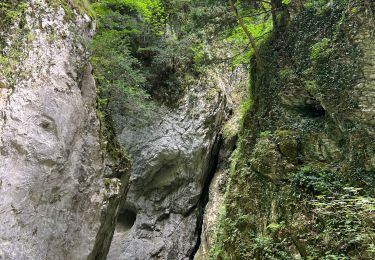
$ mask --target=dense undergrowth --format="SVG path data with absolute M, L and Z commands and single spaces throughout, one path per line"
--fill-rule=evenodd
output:
M 112 101 L 123 102 L 124 108 L 130 111 L 137 105 L 141 113 L 147 112 L 152 103 L 148 100 L 152 99 L 167 104 L 172 104 L 181 96 L 183 89 L 183 75 L 191 66 L 193 55 L 191 42 L 174 31 L 168 23 L 168 18 L 172 14 L 172 10 L 167 11 L 166 6 L 160 1 L 94 1 L 92 5 L 98 19 L 98 30 L 92 45 L 92 61 L 96 76 L 103 93 L 103 100 L 112 97 Z M 174 6 L 174 11 L 180 7 Z M 117 100 L 116 96 L 121 96 Z
M 235 19 L 226 1 L 215 1 L 189 0 L 183 1 L 165 0 L 121 1 L 113 0 L 98 0 L 91 3 L 98 23 L 97 30 L 91 48 L 94 72 L 100 87 L 101 103 L 106 104 L 108 99 L 116 103 L 116 107 L 121 107 L 131 113 L 147 114 L 154 109 L 155 102 L 170 106 L 176 105 L 185 92 L 187 85 L 192 84 L 191 80 L 196 79 L 207 65 L 221 63 L 230 63 L 235 67 L 244 63 L 248 64 L 252 51 L 247 42 L 245 34 L 236 23 Z M 247 24 L 253 23 L 250 29 L 260 42 L 272 27 L 270 21 L 266 16 L 258 15 L 267 23 L 254 23 L 256 19 L 249 17 L 244 19 Z M 220 55 L 214 51 L 215 47 L 207 47 L 215 43 L 222 42 L 230 47 L 228 54 Z

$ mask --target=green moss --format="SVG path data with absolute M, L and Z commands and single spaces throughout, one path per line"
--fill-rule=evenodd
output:
M 29 37 L 29 30 L 26 25 L 25 12 L 29 5 L 28 5 L 27 1 L 7 1 L 0 3 L 0 16 L 2 17 L 0 20 L 0 27 L 2 31 L 0 38 L 0 73 L 6 78 L 10 85 L 14 84 L 18 76 L 15 72 L 19 62 L 25 54 L 24 48 Z M 10 30 L 11 26 L 13 30 Z
M 311 93 L 316 93 L 318 89 L 317 82 L 314 80 L 308 80 L 304 82 L 304 86 L 307 91 Z
M 92 7 L 91 6 L 90 2 L 87 0 L 72 0 L 72 2 L 71 2 L 74 8 L 76 8 L 79 12 L 81 14 L 86 14 L 93 18 L 95 17 L 95 13 Z
M 15 24 L 18 20 L 18 23 L 23 14 L 26 9 L 27 9 L 28 5 L 27 1 L 23 0 L 13 1 L 9 0 L 5 0 L 0 3 L 0 18 L 1 16 L 0 23 L 0 28 L 5 29 L 5 28 Z
M 277 144 L 281 154 L 291 160 L 296 160 L 298 156 L 298 137 L 296 133 L 296 132 L 288 130 L 277 130 L 274 135 L 275 136 L 275 140 Z
M 322 57 L 323 55 L 326 56 L 330 54 L 328 53 L 332 50 L 329 48 L 330 44 L 330 39 L 326 38 L 323 38 L 318 42 L 314 44 L 311 48 L 310 57 L 311 60 L 315 61 Z
M 253 101 L 252 98 L 249 98 L 245 100 L 241 103 L 239 110 L 240 108 L 240 124 L 243 125 L 244 123 L 245 117 L 250 111 L 253 105 Z M 250 95 L 251 97 L 251 94 Z
M 95 18 L 95 12 L 94 12 L 90 3 L 88 0 L 48 0 L 48 1 L 54 8 L 58 8 L 59 7 L 63 8 L 66 20 L 70 20 L 74 19 L 74 11 L 72 10 L 76 10 L 79 14 L 83 15 L 86 14 L 92 18 Z
M 239 130 L 239 126 L 237 123 L 235 118 L 232 118 L 226 122 L 225 123 L 223 126 L 223 135 L 226 140 L 229 140 L 237 135 Z
M 74 18 L 74 14 L 72 9 L 71 6 L 65 3 L 66 4 L 62 4 L 61 7 L 63 8 L 66 21 L 67 20 L 72 20 Z
M 106 115 L 101 121 L 101 148 L 108 157 L 113 161 L 112 168 L 113 176 L 120 179 L 124 177 L 127 178 L 130 176 L 131 161 L 125 150 L 122 146 L 118 141 L 115 131 L 113 127 L 113 123 L 112 119 L 110 115 Z
M 264 132 L 260 132 L 259 135 L 260 138 L 267 138 L 272 136 L 271 132 L 269 131 L 262 131 Z
M 290 67 L 286 67 L 281 69 L 280 68 L 279 75 L 280 79 L 284 81 L 286 81 L 290 79 L 293 74 L 293 72 L 291 68 Z

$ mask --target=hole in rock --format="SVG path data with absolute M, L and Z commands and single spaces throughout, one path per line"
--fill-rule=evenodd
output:
M 302 116 L 311 118 L 324 117 L 326 113 L 326 112 L 323 107 L 318 104 L 306 104 L 305 106 L 301 107 L 298 108 L 298 111 Z
M 133 226 L 136 220 L 136 213 L 134 209 L 126 208 L 124 208 L 120 213 L 118 217 L 117 222 L 116 231 L 119 232 L 126 232 L 130 230 Z

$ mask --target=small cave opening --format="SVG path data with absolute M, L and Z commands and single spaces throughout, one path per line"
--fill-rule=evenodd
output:
M 314 118 L 324 117 L 326 115 L 326 111 L 325 110 L 320 104 L 312 103 L 310 104 L 305 104 L 304 106 L 298 107 L 297 112 L 303 116 L 303 117 Z
M 119 214 L 117 219 L 116 230 L 117 232 L 124 233 L 128 232 L 134 225 L 136 220 L 137 214 L 135 208 L 129 205 L 125 205 L 121 210 Z

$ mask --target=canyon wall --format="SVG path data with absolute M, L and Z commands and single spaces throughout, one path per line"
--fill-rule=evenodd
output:
M 55 6 L 45 1 L 20 1 L 9 8 L 19 12 L 14 23 L 7 28 L 1 28 L 1 36 L 4 43 L 4 59 L 8 61 L 1 63 L 0 118 L 0 259 L 80 259 L 95 258 L 99 251 L 106 252 L 110 243 L 102 238 L 103 233 L 110 240 L 116 217 L 118 203 L 123 191 L 122 180 L 111 177 L 112 167 L 115 162 L 102 151 L 100 133 L 100 124 L 96 112 L 96 96 L 95 83 L 88 60 L 86 42 L 94 33 L 95 25 L 89 16 L 72 9 L 73 14 L 70 18 L 61 6 Z M 66 3 L 64 8 L 74 8 Z M 18 56 L 11 55 L 17 51 Z

